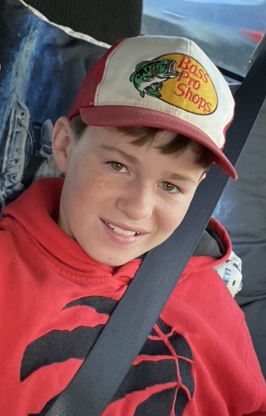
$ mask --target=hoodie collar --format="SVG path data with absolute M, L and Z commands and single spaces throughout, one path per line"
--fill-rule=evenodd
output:
M 57 267 L 64 269 L 64 274 L 88 277 L 88 273 L 99 279 L 114 277 L 125 280 L 132 279 L 142 262 L 142 258 L 135 259 L 115 270 L 110 266 L 98 262 L 92 259 L 80 246 L 75 240 L 71 238 L 59 228 L 56 222 L 59 210 L 61 190 L 64 182 L 64 178 L 45 178 L 35 182 L 18 198 L 3 210 L 4 221 L 11 217 L 16 220 L 24 230 L 24 234 L 38 249 L 47 260 Z M 189 261 L 185 271 L 186 273 L 204 270 L 207 268 L 214 267 L 227 260 L 232 250 L 231 243 L 227 233 L 216 220 L 211 219 L 196 249 L 194 254 Z
M 115 271 L 111 266 L 97 262 L 88 255 L 80 246 L 77 242 L 60 229 L 57 223 L 60 201 L 61 190 L 64 182 L 64 178 L 45 178 L 35 182 L 18 198 L 3 210 L 4 222 L 11 218 L 16 220 L 22 228 L 22 233 L 28 240 L 51 265 L 60 269 L 63 274 L 71 278 L 93 275 L 95 279 L 103 279 L 113 277 L 119 278 L 125 280 L 131 279 L 135 274 L 141 263 L 141 259 L 136 259 L 129 262 L 119 268 Z

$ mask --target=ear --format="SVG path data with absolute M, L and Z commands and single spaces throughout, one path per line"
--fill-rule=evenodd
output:
M 60 172 L 65 173 L 67 170 L 68 162 L 71 154 L 71 150 L 75 143 L 75 138 L 69 120 L 65 117 L 60 117 L 56 122 L 53 129 L 52 142 L 52 147 L 54 159 L 57 167 Z
M 207 174 L 207 173 L 205 170 L 200 177 L 198 181 L 198 184 L 196 185 L 198 185 L 206 178 Z

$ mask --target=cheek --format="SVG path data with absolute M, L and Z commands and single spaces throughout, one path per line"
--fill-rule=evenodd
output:
M 88 161 L 84 158 L 77 158 L 72 161 L 72 163 L 67 172 L 66 176 L 66 180 L 68 183 L 69 189 L 73 195 L 79 196 L 79 198 L 83 198 L 88 193 L 89 189 L 96 185 L 97 181 L 97 173 L 95 169 L 91 165 L 90 161 Z
M 181 217 L 180 213 L 176 213 L 176 215 L 173 215 L 173 213 L 169 213 L 169 215 L 165 221 L 164 222 L 164 231 L 167 236 L 167 237 L 172 234 L 172 233 L 180 224 L 184 216 L 182 215 Z
M 113 188 L 107 179 L 99 170 L 84 166 L 84 169 L 79 167 L 79 169 L 70 177 L 69 188 L 69 203 L 78 216 L 79 215 L 89 217 L 96 208 L 102 208 L 108 205 L 112 199 Z
M 163 210 L 159 213 L 158 218 L 158 222 L 160 229 L 163 234 L 165 234 L 166 238 L 172 234 L 175 229 L 179 226 L 185 216 L 190 204 L 192 198 L 190 198 L 190 199 L 178 204 L 168 206 L 168 207 L 165 206 Z

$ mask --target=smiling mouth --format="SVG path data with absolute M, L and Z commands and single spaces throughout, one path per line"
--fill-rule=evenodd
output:
M 134 231 L 126 230 L 125 230 L 110 223 L 108 223 L 104 221 L 104 223 L 116 233 L 122 235 L 127 236 L 125 237 L 137 236 L 141 234 L 142 233 Z

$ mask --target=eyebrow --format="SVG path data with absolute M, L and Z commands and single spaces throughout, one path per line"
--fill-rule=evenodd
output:
M 100 147 L 110 151 L 118 153 L 125 158 L 128 162 L 138 164 L 139 162 L 137 158 L 129 154 L 114 146 L 102 145 L 100 145 Z
M 176 174 L 174 173 L 170 175 L 169 174 L 168 179 L 176 180 L 180 180 L 193 183 L 195 186 L 196 184 L 196 183 L 191 177 L 184 175 L 180 174 Z

